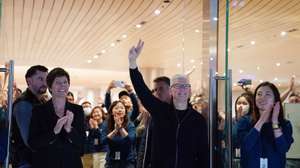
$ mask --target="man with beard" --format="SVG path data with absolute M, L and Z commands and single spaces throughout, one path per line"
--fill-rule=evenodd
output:
M 12 130 L 12 136 L 11 140 L 12 146 L 12 164 L 13 168 L 31 168 L 31 163 L 32 151 L 28 144 L 28 137 L 31 118 L 32 114 L 32 110 L 33 106 L 37 105 L 42 104 L 41 98 L 44 93 L 46 93 L 47 87 L 46 82 L 46 78 L 48 73 L 48 69 L 41 65 L 36 65 L 29 68 L 26 73 L 25 77 L 28 88 L 22 94 L 14 103 L 13 107 Z

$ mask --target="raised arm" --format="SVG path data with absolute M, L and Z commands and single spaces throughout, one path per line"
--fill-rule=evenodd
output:
M 129 61 L 130 75 L 131 81 L 139 99 L 140 99 L 142 103 L 149 112 L 150 113 L 154 116 L 159 112 L 157 111 L 162 111 L 164 107 L 168 107 L 166 102 L 164 103 L 152 95 L 152 93 L 145 83 L 141 73 L 139 72 L 137 64 L 137 59 L 141 52 L 143 48 L 144 42 L 140 40 L 139 41 L 137 45 L 138 46 L 134 46 L 130 49 L 128 57 Z

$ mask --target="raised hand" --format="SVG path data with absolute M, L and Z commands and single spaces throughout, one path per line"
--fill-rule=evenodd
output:
M 141 40 L 140 39 L 136 46 L 133 46 L 129 51 L 128 60 L 129 58 L 129 65 L 131 69 L 135 69 L 137 66 L 136 61 L 142 50 L 144 45 L 144 42 Z
M 124 88 L 129 92 L 127 93 L 131 93 L 133 91 L 133 87 L 130 85 L 126 83 L 125 84 Z
M 65 132 L 70 132 L 72 128 L 72 124 L 74 116 L 73 112 L 72 112 L 68 110 L 67 110 L 65 118 L 66 116 L 67 120 L 64 126 L 64 129 L 67 131 Z
M 278 118 L 280 110 L 280 102 L 276 102 L 276 103 L 273 108 L 272 121 L 274 123 L 278 123 Z
M 294 91 L 295 83 L 295 77 L 293 76 L 290 81 L 289 85 L 289 89 L 290 91 Z
M 91 128 L 96 129 L 98 128 L 98 124 L 97 121 L 91 118 L 90 117 L 89 123 Z
M 123 120 L 123 118 L 115 116 L 114 118 L 115 124 L 116 129 L 118 129 L 122 128 Z
M 61 130 L 66 123 L 68 119 L 67 116 L 63 116 L 65 117 L 62 117 L 58 119 L 56 124 L 54 128 L 54 132 L 55 134 L 59 134 Z
M 260 117 L 256 124 L 255 123 L 255 128 L 259 131 L 260 131 L 264 123 L 268 122 L 270 118 L 271 111 L 267 110 L 264 110 L 260 116 Z
M 114 88 L 116 88 L 115 83 L 115 81 L 113 80 L 109 83 L 107 91 L 109 91 Z

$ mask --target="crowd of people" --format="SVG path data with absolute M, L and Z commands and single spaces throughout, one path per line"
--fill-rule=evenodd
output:
M 130 77 L 132 84 L 122 83 L 124 89 L 118 95 L 118 100 L 112 101 L 111 96 L 111 90 L 121 85 L 114 81 L 110 82 L 106 91 L 104 103 L 93 106 L 91 102 L 85 100 L 79 104 L 75 101 L 73 93 L 69 91 L 71 79 L 67 71 L 62 68 L 54 68 L 49 73 L 47 67 L 40 65 L 31 66 L 27 71 L 25 77 L 27 89 L 23 92 L 14 85 L 13 106 L 10 161 L 13 168 L 103 168 L 190 168 L 209 167 L 209 148 L 207 123 L 208 119 L 208 102 L 204 95 L 193 95 L 188 75 L 184 74 L 177 74 L 172 77 L 160 76 L 153 80 L 153 88 L 148 88 L 138 67 L 137 61 L 141 54 L 145 42 L 139 41 L 137 45 L 130 48 L 128 56 Z M 237 98 L 235 104 L 235 117 L 233 121 L 233 151 L 235 157 L 242 158 L 240 163 L 243 168 L 249 168 L 265 166 L 273 168 L 283 168 L 286 164 L 286 154 L 294 140 L 292 133 L 292 124 L 284 117 L 282 104 L 285 100 L 291 103 L 300 103 L 300 96 L 295 90 L 295 79 L 292 78 L 289 89 L 280 95 L 275 85 L 269 82 L 264 82 L 258 85 L 253 93 L 248 90 Z M 8 132 L 6 88 L 5 82 L 1 85 L 0 128 L 0 164 L 4 164 L 5 158 Z M 226 126 L 224 122 L 225 116 L 220 112 L 219 121 L 220 140 L 222 141 L 222 132 Z M 51 97 L 44 96 L 48 88 Z M 7 72 L 3 81 L 7 80 Z

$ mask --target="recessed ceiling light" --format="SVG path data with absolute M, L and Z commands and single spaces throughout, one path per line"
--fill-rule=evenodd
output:
M 239 70 L 239 73 L 243 73 L 244 71 L 243 70 Z
M 278 86 L 281 86 L 281 84 L 278 84 Z
M 260 70 L 260 67 L 258 65 L 256 69 L 259 70 Z
M 93 58 L 96 59 L 100 57 L 98 55 L 94 55 Z
M 249 42 L 252 44 L 250 45 L 255 45 L 256 42 L 254 41 Z
M 143 26 L 141 24 L 137 24 L 136 27 L 137 28 L 141 28 Z
M 127 38 L 127 36 L 128 35 L 124 34 L 123 33 L 122 38 Z
M 200 62 L 201 65 L 203 65 L 203 62 Z
M 275 65 L 279 67 L 281 64 L 279 63 L 275 63 L 277 64 Z
M 92 60 L 87 60 L 87 63 L 92 63 Z
M 276 77 L 275 76 L 274 81 L 277 81 L 279 79 Z
M 181 64 L 179 63 L 178 62 L 177 67 L 181 67 Z
M 197 66 L 193 65 L 193 69 L 197 68 L 195 67 Z
M 106 53 L 106 50 L 102 50 L 101 53 L 104 53 L 102 54 Z
M 195 32 L 198 33 L 201 31 L 198 29 L 196 29 Z
M 154 12 L 155 15 L 160 15 L 161 11 L 158 9 L 157 8 Z
M 111 43 L 110 47 L 111 45 L 111 47 L 115 47 L 115 43 Z
M 190 62 L 193 63 L 196 61 L 193 59 L 191 59 Z
M 262 81 L 264 80 L 259 80 L 260 83 L 264 82 Z
M 279 34 L 283 37 L 287 35 L 287 32 L 283 31 Z

